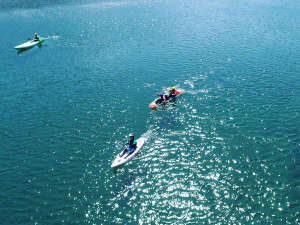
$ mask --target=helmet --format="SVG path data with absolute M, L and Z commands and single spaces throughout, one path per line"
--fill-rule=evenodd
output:
M 128 136 L 131 138 L 132 137 L 134 137 L 133 133 L 130 133 Z
M 163 97 L 163 94 L 161 93 L 158 95 L 161 97 Z
M 175 87 L 172 87 L 171 90 L 175 90 Z
M 38 35 L 37 34 L 35 31 L 34 35 Z

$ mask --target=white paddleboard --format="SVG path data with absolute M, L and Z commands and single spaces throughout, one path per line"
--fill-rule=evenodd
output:
M 111 165 L 111 168 L 113 168 L 117 167 L 126 163 L 136 156 L 139 151 L 140 151 L 143 146 L 145 142 L 145 138 L 141 137 L 142 138 L 137 139 L 137 147 L 134 151 L 134 152 L 129 155 L 128 152 L 121 156 L 123 152 L 123 151 L 120 152 L 115 159 Z
M 14 48 L 18 50 L 31 48 L 37 45 L 42 43 L 44 40 L 44 38 L 40 38 L 40 40 L 38 41 L 34 41 L 32 40 L 16 46 Z

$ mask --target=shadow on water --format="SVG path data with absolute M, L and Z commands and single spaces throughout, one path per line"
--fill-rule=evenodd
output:
M 114 175 L 118 175 L 119 173 L 118 181 L 114 187 L 114 193 L 118 193 L 128 192 L 130 193 L 131 188 L 136 180 L 145 176 L 145 173 L 141 172 L 140 170 L 136 170 L 133 172 L 129 172 L 128 168 L 125 166 L 123 165 L 119 167 L 113 169 L 113 173 Z M 130 196 L 124 195 L 120 195 L 118 200 L 122 200 L 130 198 Z
M 169 102 L 164 103 L 160 103 L 158 107 L 156 108 L 155 108 L 150 109 L 154 112 L 160 110 L 166 111 L 172 109 L 170 108 L 176 107 L 177 103 L 177 98 L 174 98 L 174 99 L 167 101 Z
M 178 104 L 177 103 L 177 99 L 175 99 L 165 104 L 161 105 L 156 109 L 152 109 L 151 112 L 152 115 L 156 125 L 159 129 L 167 130 L 171 129 L 175 129 L 179 127 L 181 127 L 181 123 L 178 119 L 178 115 L 175 111 Z
M 21 55 L 33 48 L 34 46 L 31 47 L 26 49 L 23 49 L 17 50 L 17 54 L 20 55 Z
M 25 54 L 23 53 L 27 52 L 35 47 L 38 47 L 40 49 L 44 46 L 42 44 L 38 44 L 40 45 L 33 46 L 29 48 L 17 50 L 17 54 L 20 55 Z
M 112 168 L 113 175 L 117 175 L 117 174 L 121 173 L 121 169 L 123 169 L 125 164 L 122 165 L 117 167 Z
M 124 167 L 130 163 L 130 161 L 131 161 L 135 160 L 133 159 L 139 156 L 138 155 L 142 152 L 138 152 L 134 157 L 134 158 L 127 163 L 121 165 L 117 167 L 111 168 L 113 173 L 113 175 L 116 175 L 125 171 L 121 170 L 125 168 Z

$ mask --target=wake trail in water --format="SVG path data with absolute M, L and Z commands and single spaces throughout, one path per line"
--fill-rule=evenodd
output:
M 184 81 L 184 84 L 189 86 L 191 88 L 189 89 L 185 89 L 185 92 L 183 93 L 189 94 L 196 95 L 200 93 L 208 93 L 208 90 L 203 88 L 199 89 L 195 89 L 195 85 L 197 88 L 197 83 L 199 80 L 203 80 L 204 79 L 202 78 L 206 76 L 197 76 L 195 77 L 191 77 L 191 79 L 187 80 Z
M 140 136 L 144 138 L 145 138 L 145 142 L 147 142 L 153 135 L 153 131 L 151 128 L 149 129 L 144 133 Z
M 52 35 L 54 36 L 49 36 L 44 39 L 46 40 L 50 40 L 48 39 L 56 40 L 60 38 L 60 36 L 56 35 Z
M 196 95 L 200 93 L 206 93 L 209 91 L 205 89 L 201 89 L 199 90 L 184 90 L 186 91 L 183 93 L 188 94 Z

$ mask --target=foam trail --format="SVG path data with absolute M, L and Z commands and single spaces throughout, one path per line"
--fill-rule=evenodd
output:
M 208 90 L 206 89 L 202 89 L 198 90 L 185 90 L 184 94 L 185 92 L 185 94 L 190 93 L 188 94 L 196 95 L 200 93 L 208 93 Z
M 189 85 L 193 90 L 194 87 L 194 82 L 193 82 L 189 80 L 185 80 L 184 83 L 185 84 Z
M 45 38 L 46 40 L 51 39 L 56 40 L 60 38 L 60 36 L 56 35 L 52 35 L 54 36 L 49 36 Z
M 141 137 L 145 138 L 145 142 L 149 141 L 147 140 L 150 139 L 153 133 L 153 132 L 150 128 L 149 130 L 142 134 Z

